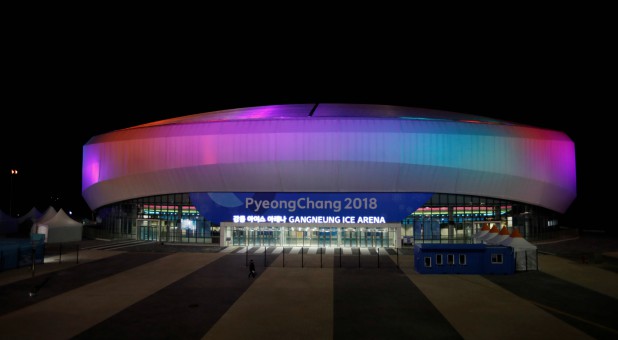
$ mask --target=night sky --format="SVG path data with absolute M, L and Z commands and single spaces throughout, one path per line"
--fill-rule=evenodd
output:
M 413 64 L 403 60 L 381 60 L 351 61 L 344 57 L 331 60 L 322 55 L 321 62 L 329 61 L 325 68 L 316 61 L 275 60 L 268 63 L 209 62 L 196 69 L 176 60 L 164 68 L 155 63 L 142 63 L 138 58 L 110 63 L 100 59 L 91 62 L 53 59 L 32 66 L 11 71 L 11 87 L 5 92 L 0 190 L 0 210 L 14 215 L 26 213 L 33 205 L 43 212 L 49 205 L 73 212 L 78 216 L 91 217 L 91 212 L 81 197 L 81 167 L 82 147 L 92 136 L 157 120 L 222 109 L 275 104 L 306 103 L 354 103 L 398 105 L 445 110 L 484 116 L 566 132 L 576 144 L 578 180 L 578 198 L 567 213 L 571 221 L 594 229 L 604 224 L 594 216 L 603 210 L 605 194 L 596 193 L 613 184 L 607 163 L 613 160 L 614 132 L 606 117 L 614 110 L 604 105 L 611 91 L 596 80 L 603 70 L 600 64 L 564 64 L 555 60 L 562 53 L 552 53 L 518 62 L 478 63 L 451 63 Z M 17 176 L 10 177 L 11 168 L 19 171 Z

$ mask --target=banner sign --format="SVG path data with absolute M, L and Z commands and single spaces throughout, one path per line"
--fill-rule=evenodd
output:
M 239 223 L 270 222 L 275 223 L 398 223 L 416 210 L 432 197 L 433 193 L 274 193 L 260 192 L 258 193 L 191 193 L 190 197 L 193 204 L 205 219 L 217 224 L 223 221 Z

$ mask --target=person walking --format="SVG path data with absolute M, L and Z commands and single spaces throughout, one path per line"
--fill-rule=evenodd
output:
M 256 278 L 255 265 L 253 260 L 250 260 L 249 269 L 249 278 Z

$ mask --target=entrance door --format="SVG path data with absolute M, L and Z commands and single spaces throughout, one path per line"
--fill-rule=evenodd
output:
M 276 246 L 280 245 L 280 228 L 278 227 L 261 227 L 261 233 L 263 237 L 261 238 L 263 239 L 262 244 L 264 246 Z
M 322 227 L 320 228 L 319 239 L 319 246 L 322 247 L 331 247 L 332 243 L 332 240 L 333 236 L 330 227 Z M 335 236 L 335 241 L 336 239 L 336 234 Z
M 358 238 L 357 229 L 359 228 L 349 227 L 345 227 L 344 232 L 343 243 L 344 247 L 357 247 L 358 245 Z
M 384 241 L 384 237 L 385 229 L 383 228 L 376 228 L 373 230 L 374 236 L 375 234 L 374 241 L 374 247 L 383 247 L 385 246 Z
M 236 246 L 275 247 L 281 246 L 312 247 L 383 247 L 393 247 L 397 241 L 398 230 L 400 226 L 395 224 L 385 225 L 379 227 L 371 226 L 370 227 L 351 224 L 335 226 L 331 225 L 313 225 L 290 223 L 271 224 L 263 223 L 254 223 L 242 225 L 224 222 L 223 228 L 228 228 L 226 232 L 227 237 L 232 237 L 231 244 Z M 138 231 L 141 239 L 153 239 L 161 238 L 159 220 L 139 220 Z
M 367 239 L 367 228 L 364 228 L 362 227 L 357 229 L 358 245 L 358 247 L 366 247 L 368 246 Z
M 311 227 L 310 229 L 309 238 L 309 242 L 308 246 L 313 247 L 319 247 L 320 245 L 320 229 L 319 231 L 317 227 Z
M 261 246 L 281 246 L 281 239 L 282 227 L 264 226 L 256 226 L 254 227 L 249 227 L 248 230 L 242 227 L 235 227 L 234 238 L 238 235 L 241 239 L 241 241 L 234 240 L 233 243 L 238 245 Z M 292 242 L 295 235 L 289 234 L 286 234 L 286 238 Z M 246 240 L 243 236 L 245 232 L 247 233 Z
M 233 235 L 232 239 L 233 245 L 238 246 L 245 246 L 247 241 L 246 236 L 245 227 L 240 226 L 236 226 L 234 227 L 233 228 Z
M 137 219 L 138 237 L 139 240 L 144 240 L 157 241 L 159 240 L 160 226 L 160 220 L 152 219 Z
M 285 245 L 290 246 L 295 246 L 302 245 L 304 232 L 300 227 L 283 227 L 285 235 Z
M 248 245 L 251 246 L 261 246 L 261 239 L 259 233 L 259 228 L 255 227 L 250 227 L 248 233 L 247 237 L 248 239 Z

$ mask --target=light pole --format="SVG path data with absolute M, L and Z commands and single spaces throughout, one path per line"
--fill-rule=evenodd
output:
M 12 216 L 12 209 L 13 191 L 13 177 L 18 174 L 18 170 L 14 169 L 11 169 L 10 186 L 10 203 L 9 216 L 13 217 Z

